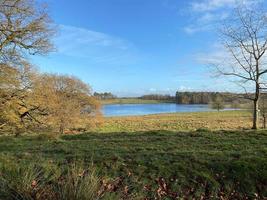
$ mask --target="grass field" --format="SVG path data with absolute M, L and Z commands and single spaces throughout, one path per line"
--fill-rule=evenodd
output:
M 105 105 L 106 104 L 149 104 L 166 103 L 173 103 L 176 101 L 158 100 L 147 100 L 135 98 L 116 98 L 118 99 L 113 99 L 101 100 L 101 104 Z
M 156 115 L 139 116 L 121 117 L 109 117 L 105 118 L 103 126 L 96 131 L 98 132 L 125 132 L 148 131 L 154 130 L 185 131 L 193 131 L 198 129 L 221 130 L 249 129 L 251 126 L 251 113 L 246 111 L 224 111 L 222 112 L 211 112 L 189 113 L 160 114 Z
M 48 199 L 47 190 L 51 193 L 51 199 L 167 199 L 260 199 L 264 199 L 267 195 L 267 131 L 234 130 L 218 130 L 249 127 L 249 113 L 235 112 L 174 114 L 154 115 L 149 116 L 117 118 L 107 118 L 101 133 L 97 132 L 74 135 L 57 136 L 53 134 L 26 135 L 17 137 L 9 136 L 0 136 L 0 199 Z M 32 187 L 33 180 L 37 180 L 38 189 Z M 79 170 L 69 171 L 75 165 L 79 165 Z M 94 176 L 86 170 L 89 165 L 89 171 L 95 172 Z M 46 198 L 36 198 L 43 195 L 45 190 Z M 79 191 L 77 195 L 68 191 Z
M 125 133 L 94 133 L 78 135 L 68 135 L 57 137 L 50 135 L 24 136 L 16 138 L 8 136 L 0 138 L 1 158 L 6 158 L 5 163 L 13 163 L 17 166 L 27 165 L 35 163 L 39 165 L 46 163 L 50 165 L 65 167 L 77 162 L 89 165 L 96 169 L 101 180 L 100 185 L 110 181 L 110 188 L 107 199 L 143 199 L 156 199 L 160 197 L 164 199 L 186 198 L 227 199 L 242 199 L 246 197 L 250 199 L 263 199 L 267 194 L 267 133 L 263 131 L 254 132 L 228 131 L 209 132 L 205 131 L 189 132 L 151 131 L 147 132 Z M 110 194 L 115 195 L 111 198 Z

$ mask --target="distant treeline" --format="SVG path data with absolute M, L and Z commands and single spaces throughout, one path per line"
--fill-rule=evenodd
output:
M 179 104 L 208 104 L 215 100 L 216 98 L 220 98 L 225 104 L 230 104 L 234 105 L 235 104 L 237 105 L 249 103 L 249 101 L 248 100 L 244 98 L 244 94 L 240 94 L 227 92 L 180 92 L 178 90 L 174 96 L 171 95 L 153 94 L 144 95 L 137 98 L 136 99 L 146 100 L 150 100 L 166 102 L 173 102 Z M 116 99 L 129 99 L 127 98 L 120 98 L 113 94 L 109 92 L 99 93 L 95 92 L 94 95 L 97 99 L 103 100 Z
M 175 101 L 175 96 L 167 95 L 153 94 L 149 94 L 151 95 L 144 95 L 140 97 L 139 98 L 139 99 L 148 100 L 152 100 L 167 101 Z
M 242 98 L 242 94 L 231 93 L 225 92 L 176 92 L 176 97 L 175 95 L 176 103 L 181 104 L 208 104 L 213 101 L 216 97 L 220 97 L 225 103 L 237 104 L 241 104 L 246 103 L 249 101 L 244 98 Z
M 235 93 L 223 92 L 176 92 L 175 96 L 168 95 L 154 94 L 146 95 L 139 97 L 139 99 L 150 100 L 155 100 L 164 101 L 175 102 L 178 104 L 208 104 L 212 102 L 216 98 L 221 98 L 224 103 L 229 104 L 244 104 L 250 102 L 244 98 L 243 99 L 244 95 Z
M 111 99 L 116 99 L 117 97 L 117 96 L 109 92 L 100 93 L 96 92 L 94 92 L 94 96 L 98 99 L 100 100 Z

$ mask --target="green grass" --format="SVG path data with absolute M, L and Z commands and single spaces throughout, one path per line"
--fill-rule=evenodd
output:
M 260 200 L 267 196 L 267 131 L 219 131 L 211 132 L 205 128 L 197 131 L 188 132 L 166 131 L 152 131 L 129 133 L 92 133 L 77 135 L 68 135 L 57 137 L 47 135 L 25 136 L 16 137 L 4 136 L 0 137 L 0 147 L 1 157 L 14 160 L 17 166 L 27 165 L 35 163 L 48 163 L 65 168 L 76 162 L 93 165 L 102 181 L 102 187 L 111 192 L 109 199 L 145 199 L 153 199 L 161 197 L 163 199 L 173 199 L 176 195 L 181 199 L 186 197 L 199 199 L 203 196 L 207 199 L 219 199 L 219 195 L 227 199 L 242 199 L 246 197 L 253 199 L 258 195 Z
M 176 101 L 160 100 L 149 100 L 134 98 L 116 98 L 118 99 L 113 99 L 101 100 L 101 104 L 105 105 L 106 104 L 149 104 L 166 103 L 173 103 Z
M 25 164 L 14 162 L 10 162 L 10 157 L 6 159 L 1 158 L 0 169 L 1 174 L 0 179 L 0 199 L 7 200 L 61 200 L 94 200 L 98 198 L 98 191 L 100 180 L 92 167 L 87 168 L 80 164 L 70 164 L 68 168 L 63 168 L 63 167 L 45 163 L 38 163 L 33 162 L 29 164 Z

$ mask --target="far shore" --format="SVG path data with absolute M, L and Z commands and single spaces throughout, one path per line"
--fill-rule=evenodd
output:
M 143 99 L 136 97 L 121 97 L 123 98 L 108 99 L 104 99 L 100 100 L 101 105 L 106 105 L 123 104 L 155 104 L 172 103 L 178 103 L 174 100 L 153 100 Z M 243 109 L 247 109 L 251 107 L 252 106 L 247 103 L 242 103 L 237 105 L 235 104 L 225 103 L 224 106 L 226 108 Z M 178 104 L 181 105 L 188 105 L 186 104 Z M 208 105 L 207 103 L 206 105 Z
M 152 104 L 169 103 L 176 103 L 175 100 L 149 100 L 143 99 L 132 97 L 130 98 L 121 98 L 111 99 L 107 99 L 101 100 L 101 104 L 103 105 L 112 104 Z

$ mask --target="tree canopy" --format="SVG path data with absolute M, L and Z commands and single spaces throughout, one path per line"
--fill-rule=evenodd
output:
M 53 35 L 55 31 L 53 24 L 50 18 L 44 5 L 39 5 L 33 0 L 0 0 L 0 62 L 4 63 L 11 62 L 17 62 L 23 58 L 27 54 L 45 54 L 49 52 L 53 49 L 53 45 L 51 41 Z
M 91 87 L 75 77 L 50 74 L 41 74 L 30 63 L 27 55 L 46 54 L 53 50 L 53 44 L 51 41 L 56 31 L 45 6 L 40 4 L 33 0 L 0 0 L 0 114 L 0 129 L 12 129 L 16 133 L 37 128 L 48 128 L 60 131 L 62 133 L 67 129 L 79 127 L 88 128 L 97 125 L 97 117 L 102 115 L 99 111 L 100 106 L 91 93 Z

